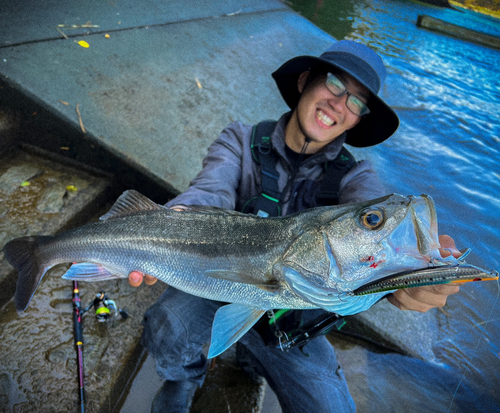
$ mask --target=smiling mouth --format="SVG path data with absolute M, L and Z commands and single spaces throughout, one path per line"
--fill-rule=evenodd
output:
M 318 120 L 323 124 L 328 127 L 332 126 L 336 123 L 334 119 L 331 118 L 322 111 L 323 110 L 317 109 L 316 114 Z

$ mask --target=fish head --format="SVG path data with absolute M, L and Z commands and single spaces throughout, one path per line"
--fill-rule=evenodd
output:
M 434 204 L 431 197 L 425 195 L 417 196 L 404 196 L 392 194 L 381 198 L 355 204 L 318 208 L 309 215 L 305 215 L 306 219 L 300 233 L 280 264 L 280 270 L 287 285 L 293 292 L 307 302 L 324 309 L 343 315 L 354 314 L 367 309 L 387 293 L 379 293 L 361 297 L 350 294 L 357 288 L 368 283 L 403 271 L 427 268 L 430 264 L 437 265 L 443 260 L 440 255 L 436 213 Z M 446 263 L 456 259 L 448 257 Z
M 440 259 L 436 211 L 432 198 L 426 195 L 416 196 L 405 196 L 393 194 L 384 197 L 360 203 L 330 207 L 317 208 L 313 215 L 309 216 L 299 235 L 285 257 L 284 263 L 287 268 L 293 268 L 319 287 L 344 292 L 352 291 L 365 283 L 406 270 L 425 268 Z
M 330 263 L 331 269 L 327 283 L 341 291 L 350 291 L 364 284 L 392 274 L 407 270 L 424 268 L 442 259 L 439 251 L 438 226 L 434 202 L 430 196 L 404 196 L 392 194 L 385 197 L 366 202 L 351 205 L 351 210 L 324 226 L 325 252 L 335 264 Z

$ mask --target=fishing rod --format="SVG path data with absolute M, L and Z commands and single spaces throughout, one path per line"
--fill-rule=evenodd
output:
M 96 294 L 94 300 L 84 309 L 82 310 L 80 294 L 77 281 L 73 281 L 73 313 L 74 339 L 77 352 L 78 378 L 79 390 L 80 412 L 85 413 L 85 399 L 84 376 L 83 347 L 83 315 L 94 306 L 97 322 L 103 322 L 108 321 L 111 315 L 110 309 L 114 310 L 116 317 L 119 313 L 124 321 L 128 316 L 127 311 L 118 308 L 114 300 L 109 299 L 106 293 L 102 291 Z
M 81 413 L 84 413 L 85 409 L 84 384 L 84 376 L 83 353 L 83 331 L 82 318 L 83 314 L 81 308 L 81 301 L 77 281 L 73 281 L 73 315 L 74 337 L 75 344 L 77 352 L 78 380 L 79 386 L 80 408 Z

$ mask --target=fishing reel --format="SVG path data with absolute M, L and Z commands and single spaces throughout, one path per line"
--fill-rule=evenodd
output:
M 95 312 L 96 320 L 99 322 L 107 322 L 110 318 L 113 311 L 115 317 L 117 317 L 119 313 L 121 317 L 124 321 L 128 316 L 126 311 L 118 308 L 115 301 L 109 298 L 105 292 L 101 291 L 102 292 L 96 293 L 94 300 L 81 312 L 82 315 L 89 311 L 93 307 Z

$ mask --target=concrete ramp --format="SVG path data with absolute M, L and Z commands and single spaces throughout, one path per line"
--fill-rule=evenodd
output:
M 270 74 L 289 58 L 302 53 L 321 53 L 333 39 L 276 1 L 256 3 L 242 10 L 229 2 L 214 2 L 203 13 L 193 5 L 197 2 L 177 3 L 168 10 L 159 2 L 152 2 L 139 13 L 131 6 L 124 10 L 107 5 L 103 14 L 80 11 L 73 16 L 54 3 L 55 17 L 48 24 L 43 16 L 23 23 L 17 14 L 11 17 L 16 33 L 20 24 L 33 35 L 30 42 L 22 32 L 9 37 L 14 45 L 0 48 L 0 71 L 3 80 L 13 87 L 13 93 L 20 91 L 47 109 L 58 118 L 78 130 L 85 129 L 86 149 L 81 142 L 67 142 L 65 154 L 71 156 L 77 151 L 91 151 L 89 145 L 101 145 L 118 157 L 145 171 L 156 179 L 166 182 L 175 192 L 184 190 L 197 171 L 209 145 L 226 125 L 235 119 L 252 123 L 267 118 L 278 117 L 286 110 Z M 76 36 L 69 30 L 64 31 L 73 37 L 65 40 L 55 29 L 58 23 L 83 23 L 88 21 L 100 27 L 87 30 L 89 34 Z M 56 145 L 46 142 L 47 149 L 62 152 Z M 75 42 L 83 40 L 90 46 L 86 49 Z M 48 29 L 37 28 L 41 20 Z

